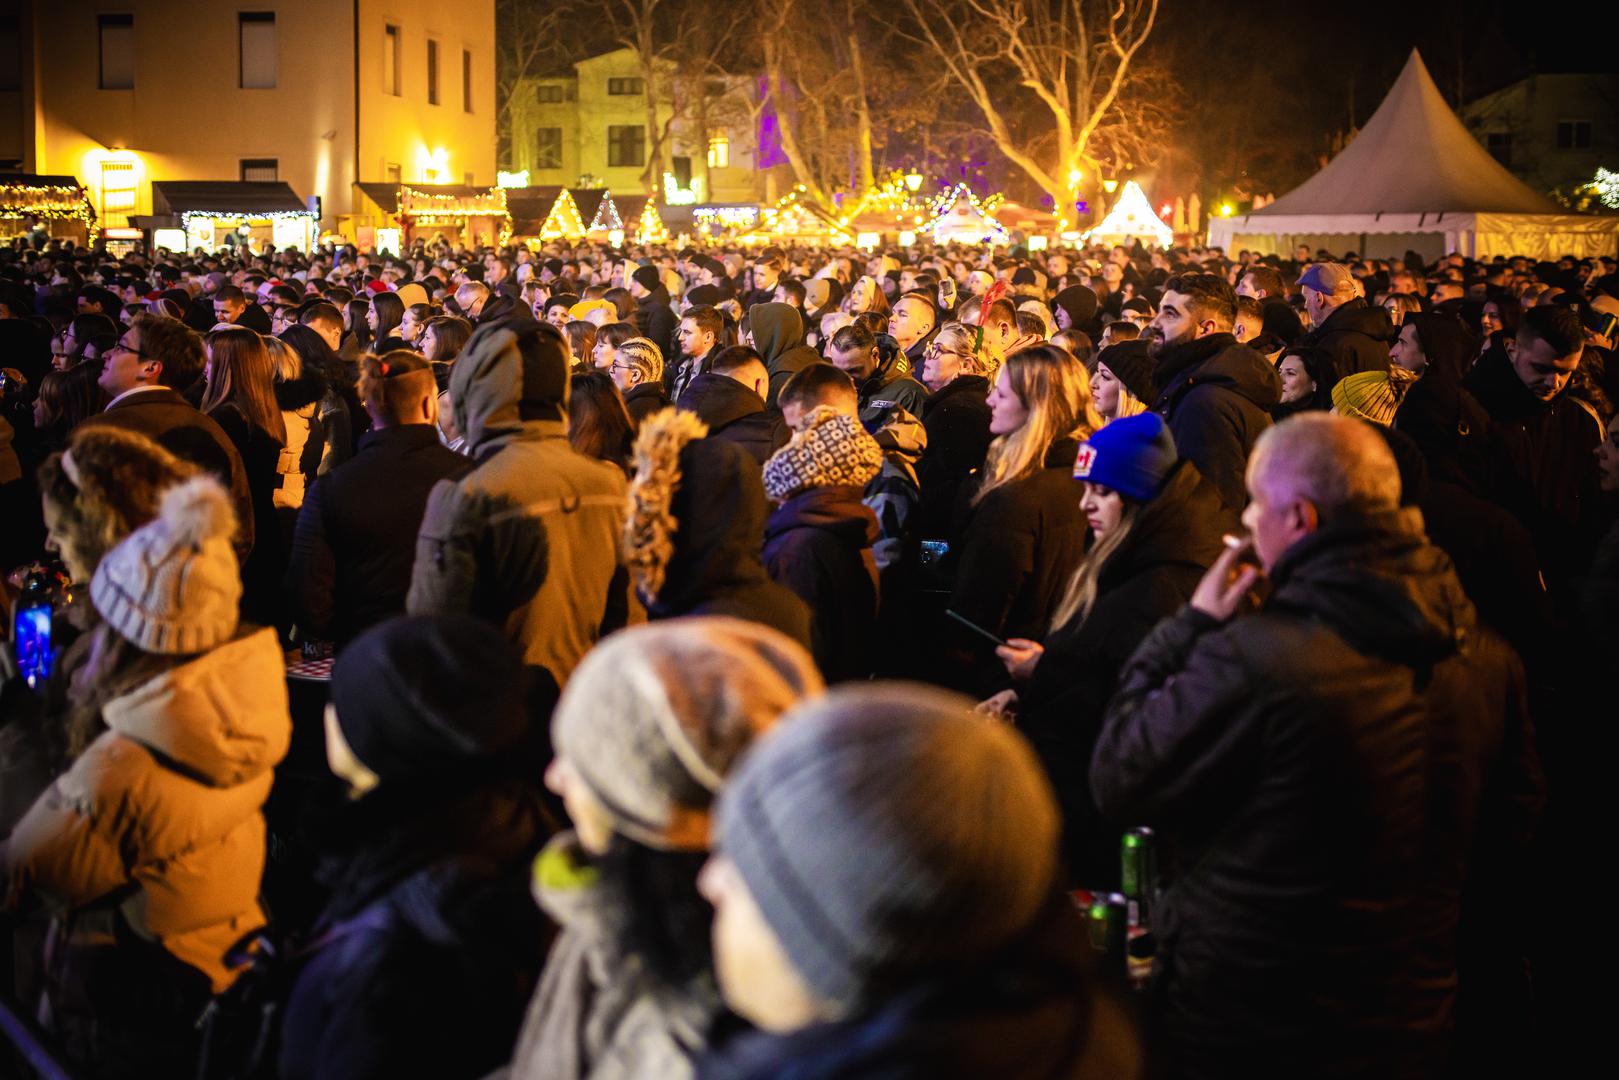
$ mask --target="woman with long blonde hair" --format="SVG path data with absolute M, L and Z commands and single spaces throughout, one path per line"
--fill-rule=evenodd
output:
M 1082 364 L 1063 348 L 1040 344 L 1007 357 L 989 396 L 991 443 L 982 466 L 968 484 L 969 496 L 959 500 L 950 549 L 956 567 L 949 611 L 997 637 L 1038 635 L 1048 627 L 1054 602 L 1083 556 L 1084 523 L 1072 491 L 1071 476 L 1079 444 L 1102 425 L 1093 405 L 1088 376 Z M 977 636 L 961 636 L 947 653 L 953 669 L 969 679 L 961 688 L 978 690 L 999 679 L 999 666 Z
M 1051 778 L 1064 819 L 1066 866 L 1071 882 L 1085 882 L 1088 888 L 1117 888 L 1119 833 L 1099 820 L 1091 800 L 1087 774 L 1103 716 L 1127 660 L 1154 625 L 1182 607 L 1222 548 L 1222 536 L 1237 525 L 1236 516 L 1190 460 L 1180 457 L 1164 420 L 1150 412 L 1110 422 L 1083 444 L 1069 488 L 1093 540 L 1083 559 L 1059 588 L 1049 622 L 1030 638 L 1012 637 L 996 651 L 1013 685 L 982 702 L 981 710 L 1012 719 L 1031 742 Z
M 279 595 L 280 577 L 285 565 L 285 544 L 277 521 L 275 495 L 280 486 L 279 460 L 287 438 L 285 422 L 275 392 L 276 364 L 259 333 L 242 327 L 231 327 L 206 334 L 206 384 L 200 409 L 216 422 L 235 445 L 246 472 L 255 524 L 253 549 L 241 567 L 244 589 L 240 607 L 244 618 L 261 625 L 273 625 L 280 610 Z

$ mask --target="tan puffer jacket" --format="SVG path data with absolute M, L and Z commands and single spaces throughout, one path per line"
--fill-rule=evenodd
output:
M 11 903 L 30 890 L 69 909 L 86 906 L 115 892 L 133 888 L 120 907 L 131 927 L 211 978 L 216 993 L 228 987 L 236 976 L 223 965 L 224 950 L 266 921 L 257 900 L 267 845 L 261 807 L 271 789 L 274 767 L 288 750 L 291 732 L 283 661 L 273 630 L 265 629 L 235 640 L 143 684 L 102 708 L 108 728 L 33 805 L 0 850 L 0 876 Z

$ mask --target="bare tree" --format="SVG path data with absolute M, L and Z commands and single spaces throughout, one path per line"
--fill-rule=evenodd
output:
M 496 8 L 496 36 L 497 131 L 503 144 L 498 157 L 509 166 L 514 104 L 522 82 L 565 58 L 563 24 L 567 9 L 565 4 L 548 4 L 533 0 L 500 0 Z
M 1059 208 L 1073 201 L 1078 191 L 1091 190 L 1100 166 L 1117 167 L 1126 159 L 1144 157 L 1160 123 L 1151 102 L 1131 93 L 1140 51 L 1152 31 L 1158 11 L 1158 0 L 903 0 L 911 16 L 903 31 L 945 72 L 981 115 L 984 133 L 996 148 L 1053 198 Z

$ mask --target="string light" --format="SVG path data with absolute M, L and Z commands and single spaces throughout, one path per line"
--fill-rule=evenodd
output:
M 1598 166 L 1594 175 L 1593 184 L 1603 205 L 1610 208 L 1619 208 L 1619 172 L 1612 171 Z
M 95 210 L 82 187 L 78 185 L 34 185 L 10 183 L 0 183 L 0 218 L 19 218 L 34 216 L 44 220 L 77 220 L 86 228 L 88 242 L 94 243 L 100 231 Z
M 947 243 L 946 236 L 956 240 L 972 239 L 978 242 L 1005 243 L 1009 239 L 1007 231 L 994 217 L 985 200 L 981 201 L 965 182 L 957 184 L 934 200 L 930 207 L 931 218 L 921 227 L 934 234 L 934 243 Z M 970 206 L 982 219 L 980 224 L 969 228 L 967 222 L 959 219 L 953 223 L 950 218 L 963 198 L 967 199 Z M 1000 196 L 991 197 L 996 204 L 1000 201 Z
M 575 239 L 585 237 L 587 230 L 575 201 L 567 189 L 562 189 L 555 200 L 540 229 L 539 235 L 542 240 L 566 238 Z
M 637 222 L 636 237 L 637 242 L 643 244 L 658 244 L 666 242 L 669 238 L 669 234 L 657 210 L 655 200 L 646 196 Z

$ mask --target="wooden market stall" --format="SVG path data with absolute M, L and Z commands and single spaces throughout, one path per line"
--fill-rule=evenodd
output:
M 627 239 L 639 244 L 659 244 L 668 242 L 670 235 L 660 215 L 656 199 L 647 195 L 627 195 L 617 199 L 616 204 L 623 222 Z
M 96 212 L 86 192 L 75 177 L 62 175 L 9 174 L 0 177 L 0 240 L 23 236 L 33 231 L 32 222 L 36 220 L 51 239 L 68 239 L 86 245 L 94 242 L 99 232 Z
M 312 248 L 318 226 L 318 214 L 284 182 L 204 181 L 156 181 L 152 182 L 153 214 L 132 219 L 132 224 L 144 231 L 155 245 L 178 250 L 214 250 L 230 242 L 257 248 L 272 244 L 278 249 L 295 248 L 306 251 Z
M 388 241 L 396 240 L 400 251 L 420 240 L 429 243 L 443 241 L 455 246 L 475 248 L 505 244 L 512 234 L 512 219 L 505 187 L 472 185 L 357 182 L 353 226 L 354 239 L 361 247 L 392 248 Z

